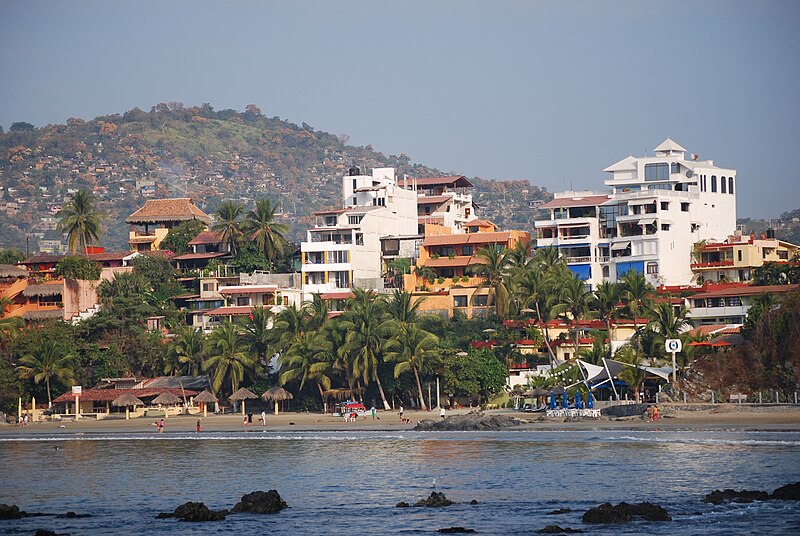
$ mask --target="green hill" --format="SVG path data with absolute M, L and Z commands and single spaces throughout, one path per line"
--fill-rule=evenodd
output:
M 0 222 L 4 230 L 0 247 L 25 247 L 27 237 L 32 252 L 55 234 L 53 216 L 70 191 L 83 188 L 93 191 L 107 216 L 103 243 L 109 248 L 126 248 L 127 230 L 124 219 L 149 197 L 190 196 L 209 214 L 224 199 L 237 199 L 249 204 L 258 197 L 270 197 L 281 208 L 281 218 L 292 226 L 291 238 L 300 241 L 313 221 L 312 211 L 339 205 L 341 177 L 352 164 L 365 168 L 391 166 L 397 168 L 398 176 L 433 176 L 443 174 L 440 170 L 412 162 L 408 155 L 386 155 L 371 148 L 347 145 L 347 136 L 318 131 L 306 124 L 299 126 L 276 117 L 265 117 L 254 104 L 242 111 L 230 110 L 215 111 L 211 106 L 187 107 L 179 103 L 161 104 L 147 112 L 136 108 L 121 114 L 103 115 L 89 121 L 73 118 L 62 124 L 34 128 L 24 123 L 14 124 L 8 132 L 0 133 Z M 475 199 L 481 207 L 480 216 L 494 221 L 503 228 L 530 230 L 539 211 L 529 208 L 534 201 L 549 199 L 550 194 L 526 181 L 495 181 L 473 177 Z

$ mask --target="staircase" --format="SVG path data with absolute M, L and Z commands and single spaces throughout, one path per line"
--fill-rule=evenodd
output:
M 98 313 L 101 305 L 97 304 L 85 310 L 73 315 L 70 320 L 72 324 L 76 324 L 84 320 L 93 316 Z

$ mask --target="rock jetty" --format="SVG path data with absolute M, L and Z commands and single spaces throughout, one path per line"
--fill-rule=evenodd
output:
M 632 504 L 622 502 L 615 506 L 610 503 L 605 503 L 590 509 L 583 516 L 583 522 L 596 524 L 625 523 L 638 519 L 649 521 L 672 521 L 668 513 L 663 507 L 647 502 Z
M 462 415 L 453 415 L 441 420 L 430 419 L 419 421 L 413 430 L 418 431 L 469 431 L 496 430 L 515 427 L 523 424 L 523 421 L 506 415 L 499 415 L 487 416 L 480 412 L 472 412 Z

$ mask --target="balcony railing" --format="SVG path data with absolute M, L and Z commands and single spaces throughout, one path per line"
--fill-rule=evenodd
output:
M 703 262 L 697 263 L 692 263 L 690 268 L 704 268 L 725 267 L 734 265 L 734 260 L 724 260 L 722 261 Z

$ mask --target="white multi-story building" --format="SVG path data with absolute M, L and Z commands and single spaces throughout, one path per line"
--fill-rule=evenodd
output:
M 417 192 L 397 186 L 394 168 L 374 168 L 371 175 L 364 174 L 354 166 L 343 179 L 343 209 L 314 213 L 317 219 L 316 226 L 307 232 L 307 240 L 301 244 L 303 285 L 303 290 L 307 298 L 314 293 L 334 293 L 348 291 L 352 288 L 382 288 L 381 238 L 390 235 L 412 235 L 417 233 Z
M 444 177 L 433 177 L 406 179 L 398 181 L 401 187 L 414 191 L 418 194 L 417 199 L 419 226 L 419 232 L 424 234 L 424 225 L 429 224 L 440 225 L 451 229 L 455 233 L 465 232 L 465 224 L 476 218 L 476 208 L 470 189 L 474 186 L 463 176 L 446 176 Z
M 735 170 L 716 166 L 712 160 L 700 161 L 696 155 L 685 158 L 686 150 L 670 139 L 655 148 L 655 156 L 637 157 L 630 156 L 606 168 L 613 176 L 604 183 L 613 189 L 607 194 L 565 192 L 541 207 L 551 210 L 551 219 L 535 222 L 538 238 L 537 247 L 556 246 L 563 251 L 571 269 L 594 287 L 602 281 L 616 281 L 630 270 L 643 272 L 651 284 L 682 285 L 692 283 L 694 275 L 691 269 L 693 247 L 697 242 L 723 239 L 735 231 L 736 221 Z

